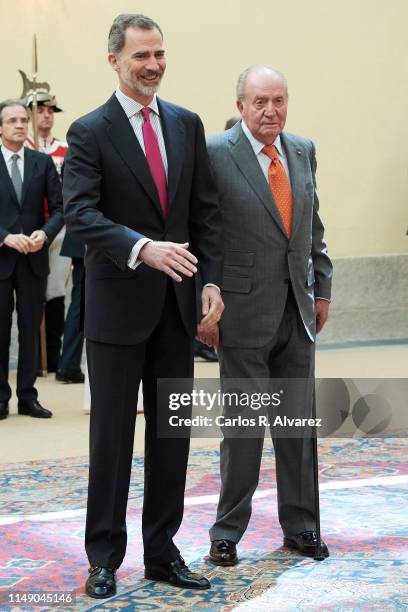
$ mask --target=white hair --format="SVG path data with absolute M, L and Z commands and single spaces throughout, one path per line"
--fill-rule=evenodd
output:
M 288 89 L 286 77 L 282 73 L 271 66 L 266 64 L 253 64 L 240 73 L 237 83 L 236 90 L 236 94 L 237 100 L 241 102 L 245 100 L 245 92 L 247 80 L 249 75 L 253 72 L 257 70 L 266 70 L 274 74 L 280 78 L 283 82 L 286 91 L 286 95 L 288 95 Z

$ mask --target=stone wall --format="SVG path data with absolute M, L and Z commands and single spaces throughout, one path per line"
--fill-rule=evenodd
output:
M 408 341 L 408 254 L 359 257 L 343 257 L 334 259 L 333 291 L 329 322 L 318 337 L 318 346 L 322 347 L 334 345 L 348 345 L 370 343 L 382 343 L 400 341 Z
M 318 338 L 317 348 L 349 346 L 369 343 L 408 342 L 408 254 L 393 255 L 357 257 L 343 257 L 334 259 L 334 273 L 332 302 L 330 310 L 330 320 Z M 17 336 L 14 316 L 10 358 L 11 368 L 16 367 L 17 359 Z M 68 306 L 70 291 L 66 301 Z

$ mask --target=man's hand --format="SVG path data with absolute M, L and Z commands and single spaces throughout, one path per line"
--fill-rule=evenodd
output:
M 315 304 L 316 326 L 316 333 L 318 334 L 323 328 L 328 318 L 329 310 L 330 303 L 326 300 L 320 299 L 316 299 Z
M 224 306 L 219 289 L 212 286 L 205 286 L 202 291 L 201 302 L 202 300 L 202 312 L 203 318 L 201 321 L 200 326 L 202 331 L 206 332 L 216 324 L 218 323 L 224 310 Z
M 33 241 L 29 237 L 24 234 L 13 234 L 9 233 L 6 237 L 3 242 L 7 247 L 14 249 L 23 254 L 26 254 L 30 252 L 33 245 Z
M 210 347 L 218 347 L 219 341 L 219 328 L 218 323 L 209 328 L 205 332 L 202 328 L 201 323 L 197 327 L 197 334 L 196 338 L 201 342 L 205 344 Z
M 197 271 L 196 265 L 198 262 L 197 258 L 188 250 L 189 243 L 180 244 L 171 242 L 166 242 L 152 241 L 144 245 L 140 251 L 138 258 L 151 267 L 162 271 L 170 276 L 175 282 L 182 282 L 182 277 L 176 272 L 179 272 L 188 277 L 192 277 Z
M 30 250 L 33 253 L 38 251 L 41 250 L 44 244 L 47 239 L 47 236 L 43 230 L 36 230 L 31 234 L 30 238 L 32 242 L 32 244 Z

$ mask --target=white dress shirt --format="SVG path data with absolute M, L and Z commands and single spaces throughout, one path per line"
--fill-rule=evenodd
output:
M 20 150 L 16 152 L 9 149 L 2 144 L 0 148 L 9 174 L 11 179 L 12 156 L 16 153 L 19 157 L 17 161 L 17 166 L 20 172 L 21 176 L 22 182 L 24 181 L 24 144 Z M 0 247 L 2 247 L 5 242 L 0 242 Z
M 143 134 L 143 116 L 141 111 L 144 106 L 126 95 L 118 87 L 115 94 L 125 113 L 134 131 L 140 145 L 145 154 Z M 152 100 L 147 106 L 154 112 L 150 112 L 150 122 L 156 134 L 161 155 L 167 178 L 168 176 L 168 163 L 163 134 L 161 125 L 160 116 L 156 95 L 155 94 Z M 141 248 L 146 244 L 153 241 L 148 238 L 141 238 L 133 247 L 127 263 L 128 267 L 135 269 L 142 263 L 140 259 L 138 259 Z M 219 286 L 209 283 L 204 286 L 211 286 L 215 287 L 219 290 Z
M 19 157 L 17 161 L 17 166 L 20 172 L 21 176 L 22 182 L 24 181 L 24 144 L 20 150 L 16 152 L 9 149 L 4 145 L 2 143 L 1 147 L 1 151 L 3 155 L 10 178 L 11 178 L 11 174 L 12 158 L 16 153 Z
M 261 150 L 266 146 L 255 138 L 243 120 L 241 122 L 242 129 L 249 141 L 253 149 L 255 155 L 260 165 L 262 171 L 269 186 L 269 181 L 268 170 L 272 160 Z M 278 135 L 273 143 L 277 150 L 279 160 L 281 161 L 290 182 L 290 175 L 287 161 L 285 153 L 281 143 L 280 135 Z
M 140 145 L 145 154 L 143 134 L 143 116 L 141 111 L 144 107 L 143 105 L 126 95 L 118 88 L 115 93 L 118 100 L 128 118 Z M 168 172 L 168 165 L 166 152 L 159 112 L 156 95 L 155 94 L 152 100 L 147 106 L 151 109 L 150 117 L 150 121 L 157 138 L 160 151 L 167 178 Z M 142 238 L 136 242 L 132 249 L 131 253 L 128 260 L 128 267 L 135 269 L 142 261 L 138 259 L 141 248 L 146 244 L 152 240 L 148 238 Z
M 126 95 L 118 88 L 115 93 L 118 100 L 127 116 L 143 151 L 145 153 L 143 134 L 143 124 L 144 120 L 141 110 L 146 107 Z M 166 152 L 159 111 L 156 95 L 154 95 L 153 100 L 146 106 L 152 110 L 150 114 L 150 121 L 157 138 L 160 151 L 165 170 L 167 177 L 168 169 L 168 165 Z

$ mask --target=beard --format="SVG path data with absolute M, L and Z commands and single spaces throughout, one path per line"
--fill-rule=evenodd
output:
M 145 86 L 138 82 L 134 84 L 133 89 L 134 87 L 135 92 L 148 97 L 153 96 L 158 90 L 160 85 L 160 81 L 157 85 L 151 86 Z
M 156 84 L 151 86 L 142 84 L 140 81 L 131 80 L 126 74 L 125 78 L 122 74 L 122 79 L 126 84 L 133 92 L 142 96 L 149 97 L 153 96 L 159 89 L 161 83 L 161 79 L 163 75 L 163 71 L 162 73 L 158 74 L 160 81 Z

